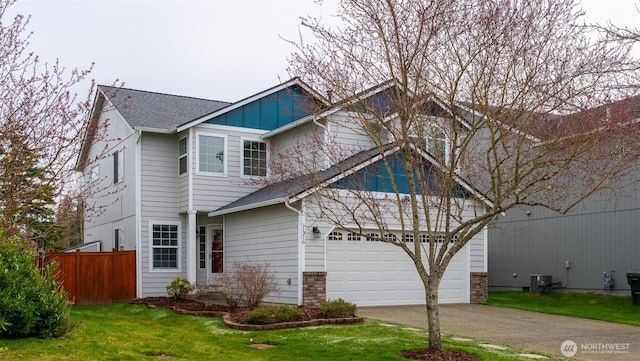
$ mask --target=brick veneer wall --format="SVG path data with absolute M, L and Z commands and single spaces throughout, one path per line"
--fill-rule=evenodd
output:
M 488 294 L 488 276 L 486 272 L 470 272 L 470 303 L 483 303 L 487 302 Z
M 303 305 L 311 307 L 318 307 L 322 302 L 326 300 L 326 272 L 303 272 Z

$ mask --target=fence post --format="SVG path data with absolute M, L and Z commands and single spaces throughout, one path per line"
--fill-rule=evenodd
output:
M 116 254 L 117 250 L 114 246 L 112 249 L 111 266 L 111 270 L 112 272 L 110 276 L 111 284 L 111 303 L 115 302 L 114 301 L 115 295 L 115 286 L 116 288 L 115 281 L 115 276 L 116 272 L 115 268 L 116 262 Z
M 80 277 L 81 273 L 80 266 L 80 249 L 76 249 L 76 263 L 75 267 L 76 275 L 76 281 L 75 288 L 76 298 L 74 301 L 75 305 L 80 305 L 81 300 L 80 291 Z

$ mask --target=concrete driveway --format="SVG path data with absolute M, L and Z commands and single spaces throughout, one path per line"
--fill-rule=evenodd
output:
M 528 350 L 563 356 L 561 346 L 566 340 L 575 342 L 576 354 L 571 358 L 581 360 L 624 361 L 640 360 L 640 327 L 606 322 L 517 310 L 474 304 L 440 305 L 441 332 L 477 338 L 512 346 L 521 347 Z M 385 306 L 383 307 L 359 307 L 357 312 L 360 316 L 405 324 L 416 327 L 427 328 L 426 311 L 425 306 Z

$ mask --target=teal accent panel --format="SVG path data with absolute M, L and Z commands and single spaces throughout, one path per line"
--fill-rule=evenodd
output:
M 404 166 L 402 159 L 402 155 L 392 155 L 386 158 L 388 165 L 388 169 L 382 159 L 334 183 L 332 187 L 336 188 L 391 193 L 395 193 L 393 186 L 394 182 L 399 193 L 404 194 L 409 194 L 409 184 L 408 179 L 409 173 Z M 421 194 L 423 189 L 427 189 L 430 194 L 436 195 L 439 193 L 434 182 L 430 181 L 436 170 L 425 160 L 421 171 L 425 174 L 424 178 L 427 179 L 425 186 L 417 190 L 417 194 Z M 452 196 L 460 198 L 468 198 L 472 196 L 461 186 L 457 184 L 452 191 Z
M 240 107 L 208 120 L 204 123 L 265 130 L 270 131 L 304 117 L 310 114 L 310 109 L 309 104 L 314 104 L 317 102 L 307 92 L 297 85 L 294 85 L 287 88 L 255 100 Z

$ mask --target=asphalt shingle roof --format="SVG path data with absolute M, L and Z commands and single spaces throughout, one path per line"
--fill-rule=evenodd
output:
M 231 104 L 227 102 L 158 93 L 131 89 L 99 85 L 98 90 L 103 93 L 132 128 L 151 128 L 169 130 L 174 129 L 178 126 L 223 108 Z

